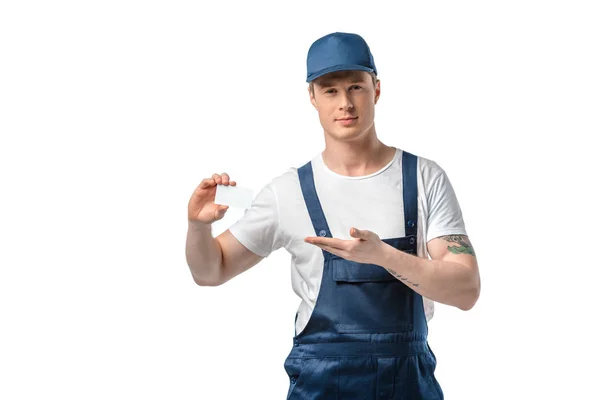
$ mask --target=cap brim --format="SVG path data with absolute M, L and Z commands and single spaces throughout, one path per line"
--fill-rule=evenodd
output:
M 308 76 L 306 82 L 310 83 L 312 81 L 326 74 L 333 72 L 353 70 L 356 70 L 368 72 L 373 72 L 374 70 L 370 68 L 364 66 L 351 64 L 347 64 L 345 65 L 339 65 L 331 67 L 326 68 L 318 71 Z

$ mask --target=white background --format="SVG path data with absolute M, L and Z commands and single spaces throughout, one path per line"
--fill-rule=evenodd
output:
M 324 136 L 305 89 L 305 55 L 312 41 L 333 31 L 359 32 L 370 44 L 381 79 L 382 97 L 376 108 L 376 131 L 383 142 L 439 162 L 456 190 L 481 269 L 482 291 L 478 304 L 467 312 L 439 304 L 430 326 L 430 343 L 438 359 L 436 375 L 448 399 L 508 399 L 591 398 L 597 395 L 598 329 L 591 326 L 598 315 L 597 190 L 600 95 L 599 12 L 595 1 L 536 1 L 320 2 L 266 2 L 123 1 L 4 1 L 0 7 L 0 235 L 0 399 L 284 399 L 289 385 L 282 365 L 291 348 L 294 317 L 299 301 L 291 290 L 289 253 L 281 249 L 247 272 L 218 288 L 195 286 L 185 260 L 187 201 L 202 179 L 223 171 L 255 193 L 289 167 L 299 167 L 324 148 Z M 231 208 L 225 218 L 212 226 L 215 237 L 243 215 L 243 210 Z

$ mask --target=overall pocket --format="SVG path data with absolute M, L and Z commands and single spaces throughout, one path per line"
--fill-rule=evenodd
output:
M 329 399 L 333 400 L 338 398 L 339 361 L 339 357 L 326 357 L 322 358 L 288 358 L 285 363 L 285 369 L 290 379 L 290 384 L 287 397 L 288 400 L 301 399 Z
M 413 330 L 413 308 L 415 292 L 388 272 L 381 266 L 350 261 L 337 257 L 330 259 L 336 291 L 337 328 L 340 333 L 380 333 L 409 332 Z
M 410 363 L 411 399 L 420 400 L 443 400 L 444 398 L 443 392 L 435 376 L 436 364 L 437 364 L 435 359 L 431 352 L 427 353 L 421 353 L 417 355 L 409 357 Z

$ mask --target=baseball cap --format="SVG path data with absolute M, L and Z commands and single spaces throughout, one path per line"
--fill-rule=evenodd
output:
M 357 70 L 377 73 L 372 54 L 367 43 L 360 35 L 352 33 L 335 32 L 324 36 L 318 39 L 310 46 L 307 57 L 307 77 L 306 81 L 310 82 L 319 77 L 328 73 L 333 72 L 347 70 Z

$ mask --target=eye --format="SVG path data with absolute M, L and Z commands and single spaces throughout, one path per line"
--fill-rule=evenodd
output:
M 335 89 L 329 89 L 324 93 L 328 94 L 331 94 L 335 92 L 337 90 Z
M 361 89 L 363 88 L 359 85 L 355 85 L 351 86 L 351 89 L 358 90 L 356 89 Z

